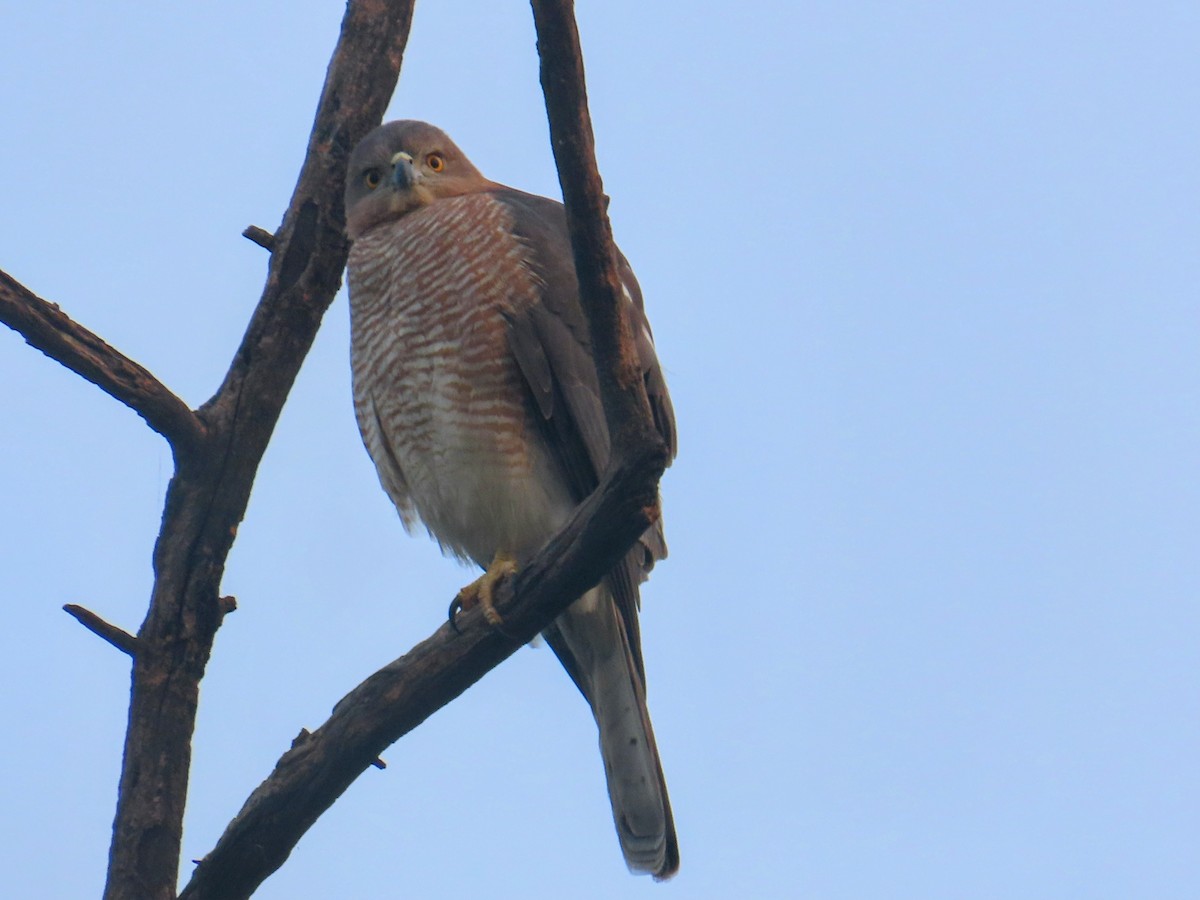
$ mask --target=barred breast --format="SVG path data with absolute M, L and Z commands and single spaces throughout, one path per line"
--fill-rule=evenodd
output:
M 418 517 L 445 549 L 486 566 L 498 550 L 523 558 L 533 552 L 568 517 L 573 504 L 540 439 L 519 371 L 508 346 L 504 311 L 516 311 L 539 301 L 539 286 L 527 260 L 527 248 L 513 236 L 511 215 L 499 201 L 485 193 L 441 200 L 363 234 L 353 245 L 348 264 L 351 319 L 351 355 L 355 409 L 362 436 L 383 485 L 409 528 Z

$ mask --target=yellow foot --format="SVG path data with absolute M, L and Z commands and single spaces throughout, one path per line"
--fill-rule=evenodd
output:
M 480 577 L 460 590 L 450 607 L 449 616 L 452 626 L 458 612 L 468 610 L 478 605 L 482 608 L 485 619 L 495 628 L 500 629 L 503 621 L 494 604 L 495 592 L 500 583 L 517 572 L 517 566 L 514 558 L 498 551 L 488 567 Z

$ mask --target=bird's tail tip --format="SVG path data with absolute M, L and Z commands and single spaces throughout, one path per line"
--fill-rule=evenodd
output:
M 680 861 L 679 849 L 670 804 L 660 769 L 661 818 L 648 834 L 638 834 L 624 815 L 615 815 L 616 830 L 627 867 L 633 874 L 650 874 L 656 882 L 669 880 L 678 872 Z

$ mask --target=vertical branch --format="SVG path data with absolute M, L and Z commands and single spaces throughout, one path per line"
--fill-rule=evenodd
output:
M 347 252 L 341 196 L 346 162 L 353 146 L 380 120 L 395 87 L 411 20 L 413 0 L 350 0 L 329 69 L 297 187 L 274 241 L 267 285 L 222 387 L 198 413 L 207 435 L 203 445 L 175 446 L 177 469 L 168 489 L 162 527 L 153 553 L 155 580 L 148 614 L 138 634 L 128 727 L 105 893 L 106 900 L 173 900 L 177 881 L 184 810 L 199 686 L 223 612 L 217 593 L 237 527 L 244 514 L 255 474 L 283 405 L 324 314 L 339 287 Z
M 621 309 L 622 286 L 617 272 L 616 251 L 607 212 L 607 201 L 595 159 L 594 138 L 588 106 L 581 49 L 572 0 L 531 0 L 537 34 L 541 84 L 544 92 L 554 154 L 563 194 L 583 308 L 587 317 L 614 460 L 640 449 L 663 444 L 652 424 L 630 324 Z

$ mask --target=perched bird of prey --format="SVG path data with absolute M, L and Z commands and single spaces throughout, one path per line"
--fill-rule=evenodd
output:
M 365 445 L 407 529 L 420 520 L 445 551 L 486 568 L 484 576 L 460 595 L 464 605 L 482 601 L 487 612 L 491 587 L 534 555 L 595 487 L 608 462 L 610 448 L 562 204 L 488 181 L 442 131 L 426 123 L 406 120 L 381 125 L 360 143 L 350 158 L 345 195 L 348 233 L 353 242 L 348 264 L 355 411 Z M 667 879 L 678 869 L 678 850 L 668 795 L 648 713 L 638 618 L 640 582 L 667 550 L 657 523 L 599 585 L 576 600 L 543 634 L 587 701 L 596 719 L 616 830 L 629 869 Z M 643 309 L 641 291 L 627 261 L 619 255 L 620 277 L 655 424 L 675 456 L 674 414 Z

